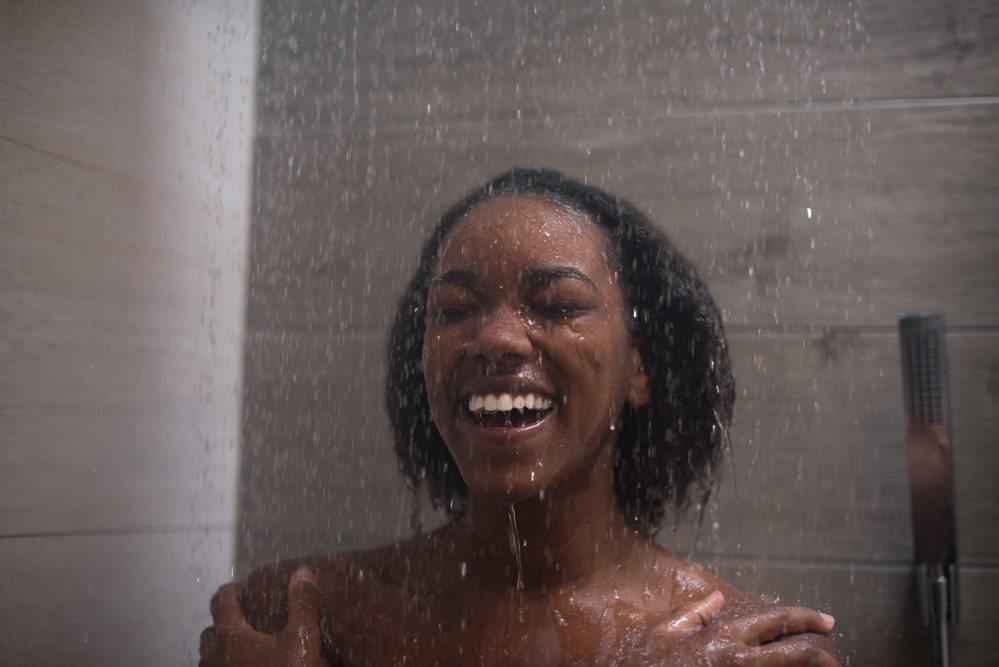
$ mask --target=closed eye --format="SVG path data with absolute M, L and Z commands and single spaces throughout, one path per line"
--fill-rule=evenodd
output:
M 452 306 L 439 308 L 432 312 L 432 315 L 435 320 L 442 323 L 451 323 L 459 321 L 471 314 L 473 308 L 465 306 Z
M 576 317 L 592 309 L 590 306 L 585 305 L 572 302 L 552 302 L 538 304 L 535 308 L 536 311 L 545 316 L 550 318 L 569 319 Z

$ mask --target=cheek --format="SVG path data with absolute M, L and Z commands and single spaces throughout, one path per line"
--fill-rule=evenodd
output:
M 568 332 L 564 342 L 577 362 L 581 371 L 604 374 L 621 366 L 623 352 L 626 348 L 626 337 L 623 330 L 603 321 L 599 326 L 592 326 Z
M 622 327 L 605 327 L 598 332 L 578 333 L 566 342 L 566 348 L 574 361 L 575 381 L 580 383 L 589 399 L 582 402 L 589 404 L 624 402 L 631 375 L 631 360 L 628 337 Z

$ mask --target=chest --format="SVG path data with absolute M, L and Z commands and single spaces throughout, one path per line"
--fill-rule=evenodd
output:
M 493 599 L 470 592 L 463 595 L 406 598 L 395 595 L 372 595 L 352 609 L 329 613 L 327 633 L 333 651 L 344 665 L 527 665 L 538 666 L 607 664 L 629 652 L 641 644 L 650 625 L 659 614 L 642 606 L 620 599 L 572 599 L 566 596 L 526 599 L 516 596 Z

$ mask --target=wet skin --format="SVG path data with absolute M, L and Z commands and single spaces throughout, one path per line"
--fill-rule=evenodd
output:
M 476 509 L 492 512 L 498 506 L 536 498 L 540 492 L 588 500 L 606 489 L 617 433 L 613 430 L 626 400 L 638 406 L 648 401 L 648 387 L 637 345 L 626 332 L 624 297 L 606 258 L 607 244 L 600 230 L 581 215 L 535 198 L 501 198 L 489 200 L 470 212 L 445 241 L 429 293 L 423 365 L 433 419 L 461 470 Z M 554 405 L 544 419 L 533 428 L 479 428 L 466 406 L 470 394 L 543 393 Z
M 738 590 L 638 534 L 616 507 L 612 479 L 618 420 L 626 402 L 638 406 L 651 399 L 638 344 L 627 332 L 625 306 L 602 231 L 578 213 L 534 197 L 498 197 L 472 209 L 444 241 L 430 288 L 423 365 L 432 415 L 469 488 L 470 508 L 464 516 L 432 533 L 375 551 L 309 558 L 316 576 L 315 631 L 322 634 L 323 658 L 333 664 L 411 664 L 561 665 L 574 664 L 836 665 L 830 619 L 812 611 L 787 607 Z M 206 636 L 206 664 L 217 664 L 241 642 L 271 647 L 261 640 L 285 628 L 289 578 L 300 562 L 287 562 L 255 572 L 237 600 L 235 589 L 222 589 L 212 609 L 217 624 Z M 477 418 L 466 408 L 471 395 L 530 392 L 551 399 L 552 409 L 518 426 Z M 313 648 L 307 661 L 291 658 L 278 664 L 319 664 Z M 297 616 L 289 624 L 301 637 L 310 634 Z M 219 649 L 219 628 L 228 639 L 228 647 Z

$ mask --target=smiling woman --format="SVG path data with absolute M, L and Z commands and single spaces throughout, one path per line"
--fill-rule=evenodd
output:
M 402 471 L 453 518 L 441 529 L 378 550 L 284 562 L 253 574 L 240 595 L 234 586 L 223 587 L 212 602 L 215 625 L 202 635 L 203 664 L 423 664 L 555 665 L 570 664 L 837 665 L 831 617 L 812 610 L 783 606 L 734 588 L 652 541 L 667 505 L 681 506 L 708 493 L 731 419 L 734 387 L 720 315 L 704 284 L 654 224 L 629 203 L 552 171 L 517 169 L 498 176 L 447 211 L 423 249 L 420 265 L 400 304 L 390 340 L 387 401 Z
M 534 197 L 501 196 L 480 204 L 465 215 L 442 246 L 429 292 L 422 359 L 431 418 L 456 465 L 471 497 L 507 504 L 525 501 L 548 489 L 550 495 L 586 493 L 598 487 L 587 481 L 577 487 L 574 480 L 613 460 L 615 433 L 625 401 L 639 407 L 648 401 L 648 383 L 636 342 L 627 332 L 622 291 L 608 262 L 601 232 L 579 214 Z M 514 401 L 522 402 L 525 409 L 515 410 Z M 422 447 L 409 448 L 418 458 Z

